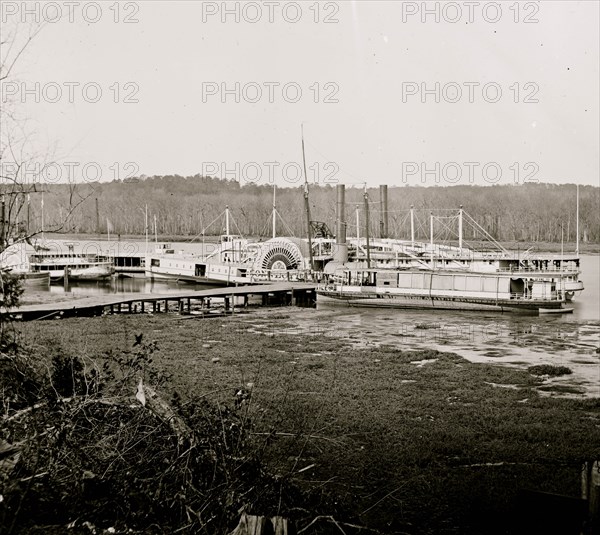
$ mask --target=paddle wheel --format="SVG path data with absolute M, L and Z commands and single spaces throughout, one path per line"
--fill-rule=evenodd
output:
M 255 269 L 274 270 L 292 270 L 305 268 L 304 261 L 308 256 L 308 247 L 306 243 L 301 240 L 294 238 L 285 238 L 281 237 L 271 239 L 261 244 L 257 255 L 254 264 Z

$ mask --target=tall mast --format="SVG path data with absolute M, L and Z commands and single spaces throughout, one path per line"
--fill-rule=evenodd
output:
M 276 187 L 277 186 L 273 185 L 273 201 L 272 222 L 272 237 L 275 238 L 276 236 Z
M 96 219 L 96 233 L 99 237 L 101 235 L 100 226 L 99 206 L 99 201 L 97 197 L 95 199 Z
M 366 224 L 366 230 L 365 234 L 366 238 L 367 265 L 367 267 L 369 270 L 371 265 L 370 250 L 370 244 L 369 221 L 369 205 L 368 192 L 366 183 L 365 182 L 364 199 L 365 210 Z
M 576 190 L 576 251 L 575 251 L 578 256 L 579 254 L 579 238 L 580 240 L 579 233 L 579 186 L 577 183 Z
M 356 232 L 357 248 L 360 238 L 360 222 L 359 211 L 359 207 L 357 204 L 356 209 Z
M 414 249 L 415 241 L 415 235 L 414 214 L 414 207 L 415 206 L 411 205 L 410 212 L 410 216 L 411 236 L 411 245 Z
M 461 204 L 459 211 L 459 222 L 458 220 L 459 226 L 459 245 L 460 253 L 462 253 L 463 243 L 463 207 Z
M 42 238 L 44 238 L 44 193 L 42 190 L 41 205 L 41 228 Z
M 227 206 L 226 205 L 225 214 L 226 235 L 229 236 L 230 232 L 229 212 L 229 207 Z
M 433 259 L 434 243 L 434 216 L 432 211 L 430 214 L 430 245 L 432 257 Z
M 305 154 L 305 150 L 303 132 L 303 125 L 301 125 L 302 150 L 303 164 L 305 182 L 304 187 L 304 202 L 307 221 L 307 230 L 310 266 L 311 270 L 314 270 L 314 266 L 312 248 L 312 232 L 311 225 L 310 208 L 309 199 L 308 182 L 306 168 Z

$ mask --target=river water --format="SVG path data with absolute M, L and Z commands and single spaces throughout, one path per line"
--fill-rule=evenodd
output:
M 282 332 L 333 337 L 349 341 L 360 347 L 372 347 L 383 344 L 394 346 L 402 350 L 432 349 L 454 352 L 473 362 L 491 363 L 524 369 L 532 365 L 543 364 L 566 366 L 572 370 L 573 374 L 545 380 L 539 391 L 546 395 L 576 397 L 600 397 L 600 353 L 596 352 L 600 345 L 600 255 L 584 255 L 582 259 L 582 279 L 586 288 L 570 305 L 574 310 L 573 314 L 530 316 L 525 315 L 473 312 L 360 308 L 352 308 L 336 305 L 319 305 L 317 310 L 297 309 L 290 314 L 293 328 L 279 329 L 276 320 L 270 322 L 267 315 L 262 322 L 252 325 L 259 332 Z M 495 385 L 513 389 L 516 385 Z
M 600 346 L 600 255 L 581 255 L 581 261 L 584 290 L 570 305 L 574 310 L 573 314 L 530 316 L 475 312 L 357 308 L 334 305 L 319 305 L 316 309 L 289 309 L 294 322 L 293 332 L 313 335 L 330 336 L 352 341 L 355 345 L 367 347 L 382 344 L 393 345 L 401 349 L 435 349 L 454 352 L 474 362 L 493 363 L 524 368 L 536 364 L 562 365 L 571 368 L 573 374 L 547 380 L 542 390 L 547 395 L 600 396 L 600 353 L 595 352 Z M 154 282 L 141 278 L 118 278 L 106 283 L 73 283 L 66 289 L 59 285 L 52 285 L 47 291 L 59 297 L 67 292 L 70 296 L 138 292 L 161 294 L 179 289 L 194 289 L 193 285 L 180 286 L 175 283 Z M 277 320 L 269 321 L 269 312 L 261 312 L 261 321 L 256 330 L 276 329 Z M 205 285 L 194 288 L 206 289 Z

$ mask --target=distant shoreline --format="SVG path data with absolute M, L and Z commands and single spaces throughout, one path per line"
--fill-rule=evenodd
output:
M 562 244 L 559 242 L 538 242 L 534 243 L 526 242 L 508 241 L 510 242 L 497 242 L 503 247 L 509 250 L 515 250 L 525 251 L 530 249 L 537 252 L 560 253 L 563 249 L 565 255 L 570 255 L 574 253 L 575 247 L 575 242 L 566 242 Z M 203 241 L 206 243 L 216 243 L 220 240 L 218 235 L 212 236 L 205 236 L 203 240 L 195 236 L 189 236 L 181 235 L 177 236 L 167 235 L 158 235 L 158 242 L 186 243 L 191 242 L 201 243 Z M 67 240 L 108 241 L 108 236 L 105 234 L 101 235 L 93 234 L 47 234 L 45 238 L 50 239 Z M 580 254 L 600 254 L 600 243 L 591 243 L 580 243 Z M 144 241 L 145 235 L 115 235 L 111 234 L 111 241 L 115 240 L 120 241 Z M 488 248 L 493 246 L 490 242 L 483 242 L 467 242 L 467 246 L 478 248 Z M 247 236 L 248 239 L 265 240 L 269 237 Z M 154 236 L 150 236 L 149 241 L 154 242 Z

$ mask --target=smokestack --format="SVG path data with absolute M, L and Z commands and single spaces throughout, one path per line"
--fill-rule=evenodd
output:
M 388 185 L 380 185 L 380 224 L 380 238 L 388 238 Z
M 348 256 L 348 247 L 346 241 L 345 200 L 345 186 L 339 183 L 336 187 L 337 200 L 336 205 L 336 243 L 334 257 L 335 262 L 343 263 L 347 262 Z

